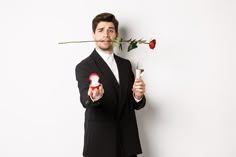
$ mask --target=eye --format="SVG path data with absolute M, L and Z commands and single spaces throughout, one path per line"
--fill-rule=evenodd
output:
M 111 33 L 114 33 L 114 30 L 113 29 L 109 29 L 110 34 Z
M 101 29 L 97 29 L 98 32 L 102 32 L 103 31 L 102 27 Z

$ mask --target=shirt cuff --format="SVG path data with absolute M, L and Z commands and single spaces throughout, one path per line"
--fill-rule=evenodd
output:
M 141 98 L 142 99 L 137 99 L 134 94 L 133 92 L 133 96 L 135 100 L 137 103 L 141 101 L 143 99 L 143 95 Z
M 102 96 L 98 96 L 93 98 L 94 97 L 90 96 L 90 99 L 94 102 L 98 101 Z

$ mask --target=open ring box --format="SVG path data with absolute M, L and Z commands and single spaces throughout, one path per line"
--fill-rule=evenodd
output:
M 93 91 L 96 87 L 98 89 L 101 84 L 99 83 L 99 79 L 100 79 L 97 73 L 93 73 L 89 75 L 90 85 L 90 86 L 92 89 Z

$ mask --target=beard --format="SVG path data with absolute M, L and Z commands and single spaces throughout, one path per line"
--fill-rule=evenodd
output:
M 111 46 L 108 47 L 98 46 L 100 49 L 106 51 L 114 49 L 113 48 L 112 44 Z

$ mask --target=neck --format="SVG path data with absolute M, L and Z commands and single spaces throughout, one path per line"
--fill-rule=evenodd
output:
M 95 48 L 102 52 L 108 54 L 112 54 L 113 53 L 113 49 L 105 50 L 98 47 Z

